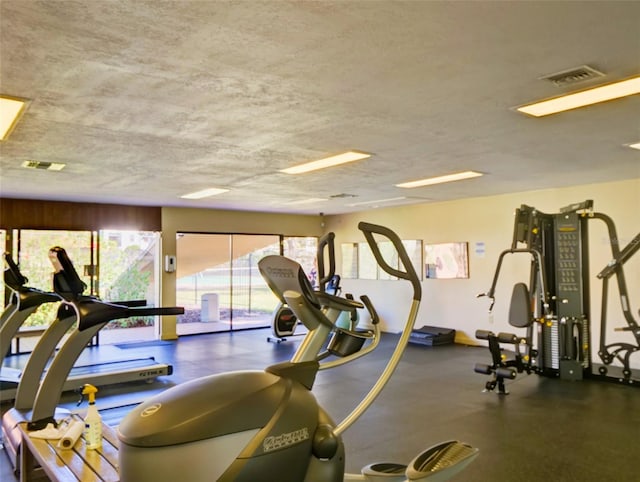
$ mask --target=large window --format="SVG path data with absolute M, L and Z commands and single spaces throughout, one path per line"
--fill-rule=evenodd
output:
M 158 262 L 159 256 L 159 233 L 152 232 L 103 230 L 99 232 L 82 231 L 32 230 L 14 230 L 11 245 L 12 257 L 19 263 L 21 271 L 29 280 L 28 286 L 52 292 L 52 277 L 53 269 L 48 258 L 48 251 L 56 245 L 65 249 L 73 263 L 76 270 L 87 286 L 84 295 L 95 295 L 106 301 L 145 300 L 148 305 L 159 306 Z M 153 326 L 156 317 L 133 317 L 114 321 L 106 326 L 101 335 L 101 343 L 147 339 L 155 337 Z M 47 303 L 26 321 L 27 326 L 46 325 L 55 317 L 58 303 Z M 144 328 L 124 332 L 117 328 Z
M 177 333 L 181 335 L 252 328 L 269 326 L 278 301 L 267 286 L 259 272 L 257 263 L 264 256 L 281 253 L 281 243 L 284 254 L 299 261 L 311 279 L 315 272 L 316 238 L 293 237 L 282 238 L 276 235 L 211 234 L 179 233 L 177 240 L 177 305 L 185 307 L 185 314 L 178 317 Z
M 97 293 L 102 299 L 110 301 L 135 300 L 145 300 L 148 306 L 160 306 L 159 281 L 160 235 L 156 232 L 108 230 L 102 230 L 99 234 L 98 254 L 99 280 Z M 145 317 L 133 317 L 115 321 L 108 324 L 102 338 L 111 341 L 153 339 L 155 332 L 153 328 L 156 319 L 153 315 Z M 119 328 L 130 329 L 125 332 L 117 330 Z
M 88 231 L 23 230 L 13 230 L 13 246 L 12 250 L 14 259 L 19 265 L 22 274 L 28 278 L 28 286 L 45 291 L 52 291 L 53 269 L 48 256 L 48 252 L 52 247 L 59 246 L 64 248 L 72 261 L 78 274 L 88 287 L 84 294 L 95 294 L 95 274 L 92 268 L 94 264 L 94 252 L 92 248 L 95 233 Z M 59 303 L 46 303 L 25 321 L 25 326 L 31 326 L 47 325 L 55 318 Z

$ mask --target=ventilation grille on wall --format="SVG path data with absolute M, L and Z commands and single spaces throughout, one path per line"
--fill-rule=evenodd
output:
M 587 65 L 582 65 L 582 66 L 547 75 L 540 78 L 542 80 L 547 80 L 560 87 L 563 86 L 582 82 L 604 76 L 605 74 Z
M 24 168 L 45 170 L 49 170 L 60 171 L 65 167 L 65 163 L 58 163 L 46 162 L 34 160 L 28 160 L 23 162 L 21 166 Z

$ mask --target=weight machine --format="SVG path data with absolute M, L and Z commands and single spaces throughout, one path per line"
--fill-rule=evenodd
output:
M 490 290 L 480 295 L 489 297 L 491 301 L 489 312 L 493 309 L 495 291 L 504 258 L 510 254 L 528 255 L 531 260 L 528 286 L 524 283 L 517 283 L 514 287 L 509 313 L 509 323 L 516 328 L 526 328 L 526 333 L 521 336 L 509 333 L 496 333 L 486 330 L 476 330 L 476 338 L 487 341 L 491 355 L 491 364 L 476 364 L 474 371 L 493 376 L 485 385 L 488 392 L 498 388 L 499 393 L 506 394 L 505 379 L 515 379 L 518 373 L 526 372 L 572 380 L 579 380 L 585 377 L 598 376 L 628 384 L 639 384 L 640 376 L 634 379 L 630 365 L 630 356 L 640 350 L 640 329 L 631 312 L 623 266 L 640 247 L 640 233 L 621 251 L 613 220 L 607 215 L 593 211 L 593 200 L 588 200 L 561 208 L 559 213 L 547 214 L 524 204 L 516 210 L 511 249 L 501 252 Z M 606 225 L 613 258 L 597 276 L 603 283 L 599 356 L 604 364 L 595 373 L 591 357 L 591 325 L 588 227 L 591 220 L 602 220 Z M 615 275 L 617 281 L 623 313 L 628 326 L 615 330 L 632 332 L 636 343 L 606 343 L 608 291 L 608 279 Z M 615 359 L 622 364 L 622 376 L 610 377 L 610 366 Z M 503 345 L 512 345 L 514 354 L 511 358 Z

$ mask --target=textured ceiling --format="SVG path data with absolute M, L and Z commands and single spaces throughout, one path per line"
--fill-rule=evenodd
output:
M 5 197 L 304 213 L 340 213 L 372 208 L 348 204 L 406 196 L 393 204 L 449 200 L 640 177 L 640 152 L 624 146 L 640 140 L 640 95 L 540 119 L 529 118 L 514 111 L 513 106 L 640 73 L 640 2 L 528 2 L 342 1 L 338 2 L 228 1 L 57 1 L 3 0 L 0 4 L 0 89 L 2 93 L 31 99 L 28 109 L 9 139 L 1 144 L 1 194 Z M 278 172 L 282 168 L 351 149 L 372 152 L 372 158 L 325 171 L 294 176 Z M 585 64 L 604 72 L 606 77 L 563 88 L 539 77 Z M 410 190 L 393 187 L 399 182 L 471 169 L 487 173 L 481 178 Z M 197 201 L 180 199 L 179 195 L 210 187 L 230 188 L 228 193 Z M 61 173 L 21 168 L 23 160 L 67 163 Z M 312 204 L 287 204 L 310 198 L 330 199 Z

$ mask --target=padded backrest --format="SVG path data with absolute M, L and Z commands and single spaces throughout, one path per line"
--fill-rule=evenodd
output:
M 508 322 L 514 327 L 525 328 L 531 325 L 533 320 L 531 309 L 531 302 L 529 292 L 526 283 L 516 283 L 513 288 L 509 312 Z

